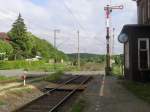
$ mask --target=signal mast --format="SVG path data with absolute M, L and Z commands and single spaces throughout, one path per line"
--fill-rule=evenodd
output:
M 104 7 L 104 9 L 106 16 L 106 45 L 107 43 L 106 47 L 107 51 L 106 58 L 106 68 L 105 69 L 106 75 L 110 75 L 111 73 L 110 58 L 110 14 L 111 14 L 113 10 L 122 10 L 123 9 L 123 5 L 116 6 L 112 6 L 108 4 Z

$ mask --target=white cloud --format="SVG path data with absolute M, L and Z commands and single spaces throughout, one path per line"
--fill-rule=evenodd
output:
M 19 12 L 21 13 L 29 30 L 30 31 L 39 36 L 42 38 L 46 39 L 52 43 L 53 43 L 53 29 L 60 29 L 61 31 L 62 32 L 58 33 L 57 42 L 59 47 L 58 48 L 68 53 L 71 52 L 76 52 L 77 50 L 77 34 L 76 32 L 79 28 L 80 32 L 80 42 L 81 52 L 100 53 L 104 54 L 106 50 L 105 39 L 105 19 L 104 6 L 106 5 L 106 1 L 102 0 L 48 0 L 47 4 L 35 4 L 36 0 L 34 0 L 34 4 L 31 0 L 0 0 L 0 31 L 9 31 L 11 27 L 11 25 L 17 17 Z M 133 23 L 135 23 L 136 19 L 136 3 L 135 3 L 130 0 L 113 0 L 113 4 L 123 4 L 124 6 L 124 10 L 120 11 L 113 11 L 112 16 L 112 25 L 116 28 L 115 47 L 115 53 L 120 53 L 122 50 L 122 45 L 118 43 L 117 39 L 117 35 L 118 35 L 121 29 L 124 24 Z M 79 27 L 82 26 L 83 28 Z M 66 6 L 64 4 L 65 2 Z M 67 8 L 68 6 L 69 10 Z

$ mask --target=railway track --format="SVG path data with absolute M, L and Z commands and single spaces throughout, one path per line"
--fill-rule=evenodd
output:
M 84 77 L 82 76 L 77 76 L 75 77 L 70 79 L 65 82 L 59 86 L 53 89 L 49 90 L 43 95 L 37 99 L 31 102 L 25 106 L 13 112 L 54 112 L 66 101 L 73 95 L 78 92 L 78 88 L 79 88 L 88 81 L 91 77 L 89 76 Z M 78 86 L 72 90 L 61 90 L 60 92 L 59 88 L 67 84 L 71 84 L 73 83 L 78 84 Z

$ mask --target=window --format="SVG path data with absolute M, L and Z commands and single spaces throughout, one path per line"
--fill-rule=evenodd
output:
M 139 39 L 138 42 L 138 66 L 140 70 L 145 70 L 149 69 L 149 39 L 145 38 L 146 39 Z

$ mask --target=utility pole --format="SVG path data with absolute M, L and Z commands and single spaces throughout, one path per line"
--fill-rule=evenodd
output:
M 58 48 L 56 46 L 56 37 L 57 33 L 61 32 L 60 31 L 59 29 L 55 29 L 54 32 L 54 48 Z
M 78 33 L 80 33 L 78 29 L 77 33 L 78 37 L 78 51 L 77 49 L 78 55 L 78 70 L 80 70 L 80 34 Z
M 112 12 L 112 10 L 117 9 L 123 9 L 123 5 L 117 6 L 106 5 L 108 6 L 104 7 L 104 9 L 106 13 L 106 42 L 107 46 L 106 44 L 107 51 L 106 58 L 106 68 L 105 69 L 106 75 L 111 75 L 110 59 L 110 15 Z
M 59 34 L 60 30 L 58 29 L 54 29 L 54 48 L 57 49 L 56 42 L 57 36 L 56 36 L 58 32 Z M 55 53 L 54 60 L 54 70 L 56 70 L 56 56 L 55 58 L 56 54 Z

